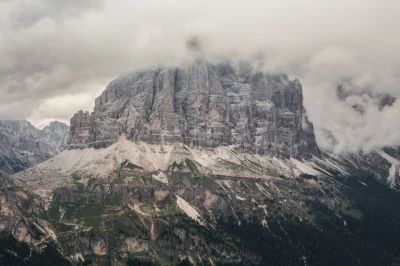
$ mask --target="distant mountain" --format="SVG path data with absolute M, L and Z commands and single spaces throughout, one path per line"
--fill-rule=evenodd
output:
M 62 151 L 67 140 L 70 127 L 63 123 L 57 122 L 52 122 L 47 126 L 41 130 L 36 128 L 29 122 L 25 120 L 19 120 L 17 121 L 0 121 L 0 170 L 9 173 L 15 173 L 44 161 L 52 157 Z

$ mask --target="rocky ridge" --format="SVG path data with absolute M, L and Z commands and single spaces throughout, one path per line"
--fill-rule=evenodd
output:
M 129 263 L 130 258 L 145 260 L 151 265 L 191 265 L 178 263 L 186 257 L 197 265 L 267 265 L 285 261 L 285 265 L 303 265 L 305 260 L 308 265 L 337 265 L 339 260 L 349 262 L 348 265 L 367 265 L 372 260 L 371 265 L 390 265 L 400 255 L 391 242 L 397 239 L 398 208 L 386 202 L 397 202 L 398 194 L 371 176 L 371 172 L 386 175 L 389 165 L 380 162 L 394 158 L 383 151 L 376 151 L 382 160 L 367 161 L 325 153 L 322 157 L 303 162 L 292 158 L 288 159 L 256 154 L 241 153 L 227 147 L 219 147 L 213 150 L 192 148 L 182 144 L 164 145 L 130 141 L 122 137 L 117 142 L 103 149 L 66 150 L 47 161 L 13 176 L 41 198 L 41 207 L 38 211 L 39 217 L 51 224 L 51 230 L 55 232 L 57 248 L 73 265 L 109 265 L 113 262 L 130 265 L 142 265 L 135 262 Z M 386 241 L 381 245 L 369 235 L 378 235 L 381 240 L 381 228 L 387 228 L 395 234 L 385 237 Z M 47 242 L 32 236 L 30 245 Z M 349 254 L 347 249 L 350 244 L 356 251 Z M 297 243 L 301 243 L 307 248 L 297 250 Z M 326 251 L 321 255 L 321 244 Z M 373 248 L 365 250 L 366 243 Z
M 0 170 L 9 173 L 15 173 L 49 159 L 63 150 L 67 140 L 70 127 L 63 123 L 57 122 L 52 122 L 42 130 L 36 128 L 29 122 L 25 120 L 15 121 L 0 121 Z
M 122 75 L 110 83 L 100 97 L 96 98 L 94 112 L 90 113 L 81 111 L 75 114 L 71 120 L 71 133 L 68 140 L 68 147 L 72 149 L 89 147 L 102 148 L 116 142 L 121 134 L 131 140 L 155 143 L 165 143 L 180 142 L 190 146 L 214 148 L 220 146 L 234 145 L 239 150 L 251 153 L 276 155 L 286 157 L 294 157 L 311 158 L 312 155 L 319 156 L 319 151 L 315 139 L 313 126 L 308 120 L 303 104 L 302 86 L 298 80 L 290 81 L 285 74 L 268 74 L 255 71 L 247 64 L 242 64 L 236 67 L 228 63 L 214 65 L 198 59 L 194 63 L 178 68 L 161 68 L 153 70 L 143 70 Z

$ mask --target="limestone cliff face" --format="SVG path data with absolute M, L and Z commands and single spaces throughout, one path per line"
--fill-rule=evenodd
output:
M 63 148 L 68 138 L 69 128 L 66 124 L 58 122 L 52 122 L 42 130 L 39 130 L 27 121 L 23 120 L 19 121 L 0 121 L 0 170 L 9 173 L 14 173 L 44 161 L 59 153 Z
M 319 157 L 319 151 L 315 141 L 313 126 L 308 122 L 303 103 L 302 86 L 298 80 L 290 81 L 286 75 L 272 75 L 254 71 L 247 65 L 235 67 L 227 63 L 215 65 L 200 60 L 180 68 L 147 70 L 124 74 L 110 83 L 100 97 L 96 99 L 93 113 L 78 112 L 71 120 L 71 131 L 68 142 L 69 148 L 96 147 L 105 147 L 116 141 L 122 133 L 132 140 L 160 143 L 182 142 L 188 145 L 207 147 L 213 147 L 225 145 L 236 145 L 238 149 L 248 152 L 293 157 L 309 157 L 313 154 Z

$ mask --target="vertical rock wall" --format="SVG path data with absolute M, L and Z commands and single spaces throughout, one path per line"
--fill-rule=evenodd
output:
M 303 104 L 302 86 L 298 80 L 290 81 L 286 75 L 274 75 L 253 71 L 248 67 L 234 67 L 229 64 L 212 65 L 200 60 L 180 68 L 147 70 L 123 74 L 109 84 L 104 92 L 96 100 L 93 114 L 80 111 L 71 119 L 71 132 L 68 142 L 70 148 L 91 147 L 105 147 L 116 141 L 121 134 L 125 134 L 128 139 L 158 143 L 182 142 L 188 145 L 208 147 L 214 147 L 226 145 L 235 145 L 240 150 L 253 153 L 268 154 L 289 157 L 309 157 L 313 154 L 319 156 L 319 151 L 316 144 L 312 124 L 308 122 Z

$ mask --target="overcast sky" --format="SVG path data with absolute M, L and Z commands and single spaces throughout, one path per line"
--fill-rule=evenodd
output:
M 95 97 L 103 91 L 108 82 L 123 72 L 151 66 L 179 64 L 187 56 L 186 39 L 197 35 L 203 44 L 203 53 L 210 59 L 227 57 L 234 58 L 249 58 L 255 55 L 265 58 L 265 71 L 287 72 L 292 79 L 298 78 L 304 86 L 305 106 L 316 128 L 318 142 L 322 147 L 342 151 L 356 151 L 361 148 L 369 149 L 384 145 L 400 145 L 400 101 L 380 110 L 372 96 L 355 94 L 364 91 L 369 91 L 373 94 L 387 93 L 400 98 L 400 0 L 249 0 L 245 1 L 175 0 L 0 0 L 0 119 L 21 119 L 26 118 L 36 125 L 55 120 L 67 121 L 79 109 L 92 110 Z M 350 97 L 338 99 L 336 87 L 344 82 L 348 84 L 343 88 Z M 351 107 L 356 104 L 363 107 L 363 112 L 357 112 Z

